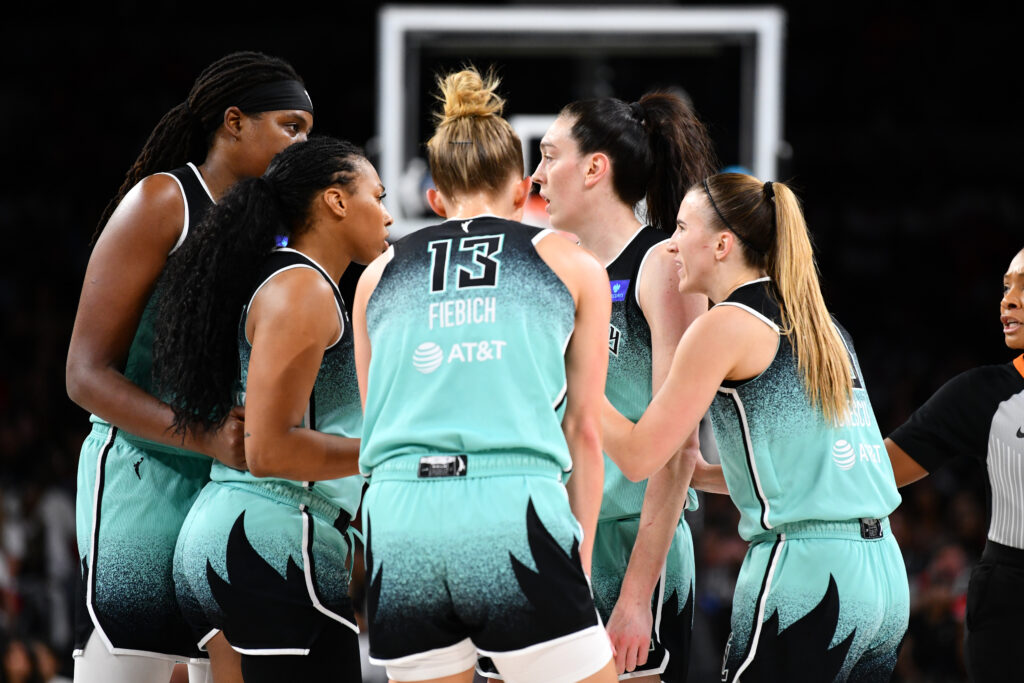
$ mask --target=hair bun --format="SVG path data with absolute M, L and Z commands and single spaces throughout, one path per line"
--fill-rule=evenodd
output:
M 490 72 L 483 78 L 475 68 L 469 68 L 438 79 L 438 85 L 440 92 L 438 99 L 443 102 L 443 111 L 436 113 L 439 126 L 456 119 L 468 117 L 486 117 L 501 114 L 505 103 L 504 99 L 495 93 L 500 81 Z

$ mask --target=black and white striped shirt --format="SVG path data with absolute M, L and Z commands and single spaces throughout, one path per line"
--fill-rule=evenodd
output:
M 987 472 L 986 485 L 991 511 L 988 539 L 1016 549 L 1024 549 L 1024 354 L 1010 363 L 982 367 L 964 372 L 946 383 L 900 427 L 889 437 L 917 463 L 930 473 L 956 457 L 969 456 L 978 459 Z

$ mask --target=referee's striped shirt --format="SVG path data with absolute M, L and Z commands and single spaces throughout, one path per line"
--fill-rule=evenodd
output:
M 1024 549 L 1024 354 L 1011 363 L 986 366 L 967 371 L 950 380 L 911 416 L 909 420 L 890 435 L 891 439 L 916 462 L 930 473 L 952 459 L 967 456 L 978 459 L 985 469 L 987 494 L 990 505 L 989 540 L 1017 549 Z

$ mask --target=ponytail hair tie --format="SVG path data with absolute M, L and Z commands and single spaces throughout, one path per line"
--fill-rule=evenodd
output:
M 632 115 L 642 126 L 645 122 L 645 114 L 643 106 L 640 102 L 634 102 L 628 105 L 630 109 Z
M 763 192 L 765 196 L 768 200 L 774 201 L 775 195 L 773 185 L 773 181 L 766 181 L 763 186 Z

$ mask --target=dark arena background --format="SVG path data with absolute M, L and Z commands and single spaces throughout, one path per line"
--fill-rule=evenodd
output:
M 1024 241 L 1024 196 L 1021 192 L 1022 135 L 1016 97 L 1019 27 L 979 3 L 782 2 L 771 5 L 783 11 L 781 126 L 775 179 L 791 181 L 805 203 L 828 304 L 854 337 L 878 422 L 886 435 L 948 379 L 969 367 L 1009 361 L 998 317 L 1002 273 Z M 231 50 L 256 49 L 288 59 L 304 78 L 316 108 L 314 132 L 350 139 L 380 160 L 379 2 L 291 7 L 287 18 L 225 24 L 136 21 L 72 25 L 5 19 L 1 25 L 3 182 L 0 186 L 0 358 L 0 642 L 4 655 L 0 681 L 49 680 L 52 669 L 70 677 L 73 588 L 77 566 L 74 507 L 78 450 L 88 430 L 88 416 L 68 399 L 63 385 L 66 352 L 95 223 L 160 115 L 183 99 L 202 67 Z M 633 101 L 649 87 L 679 87 L 690 96 L 716 141 L 723 166 L 749 163 L 746 101 L 755 86 L 744 80 L 750 54 L 743 43 L 654 41 L 642 54 L 633 43 L 565 42 L 556 50 L 528 33 L 506 43 L 483 34 L 459 42 L 427 41 L 406 66 L 417 75 L 415 88 L 404 93 L 406 110 L 419 113 L 405 121 L 408 157 L 421 153 L 431 105 L 432 72 L 465 62 L 498 68 L 510 115 L 554 113 L 569 100 L 609 94 Z M 979 468 L 965 460 L 903 490 L 903 503 L 892 519 L 911 578 L 911 624 L 894 681 L 965 681 L 962 652 L 966 581 L 986 539 L 986 502 Z M 697 553 L 697 604 L 691 681 L 715 681 L 729 627 L 730 594 L 746 546 L 736 534 L 734 509 L 727 499 L 703 495 L 701 511 L 689 517 Z M 405 216 L 415 215 L 419 187 L 412 175 L 388 187 L 389 205 L 402 203 Z M 495 2 L 473 8 L 518 7 L 533 10 L 537 26 L 548 28 L 548 6 Z M 38 679 L 18 678 L 18 664 L 35 661 L 49 672 Z M 590 0 L 566 8 L 624 7 Z M 673 10 L 692 5 L 665 2 L 644 6 Z M 714 8 L 753 7 L 757 4 L 719 3 Z M 535 138 L 524 142 L 535 160 Z

